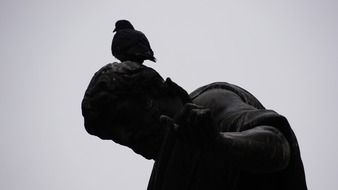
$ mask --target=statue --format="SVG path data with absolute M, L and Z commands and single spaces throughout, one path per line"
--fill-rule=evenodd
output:
M 130 148 L 136 153 L 155 161 L 147 190 L 164 190 L 211 189 L 244 190 L 248 189 L 267 190 L 275 189 L 280 190 L 306 190 L 306 186 L 304 170 L 297 141 L 295 136 L 286 118 L 272 110 L 266 109 L 255 97 L 245 90 L 235 85 L 223 82 L 212 83 L 201 87 L 189 94 L 181 87 L 168 78 L 164 80 L 154 69 L 132 61 L 125 61 L 121 63 L 109 64 L 100 69 L 93 77 L 85 93 L 82 103 L 82 110 L 85 128 L 89 134 L 97 136 L 102 139 L 110 140 Z

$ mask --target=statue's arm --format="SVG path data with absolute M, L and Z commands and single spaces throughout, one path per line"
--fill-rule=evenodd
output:
M 251 129 L 239 132 L 224 132 L 219 134 L 211 144 L 210 149 L 212 154 L 215 154 L 215 156 L 233 166 L 241 169 L 253 172 L 270 172 L 284 169 L 288 165 L 290 158 L 290 147 L 288 142 L 283 134 L 279 130 L 274 127 L 268 126 L 257 126 Z
M 286 138 L 282 132 L 274 126 L 264 125 L 257 125 L 247 128 L 240 125 L 245 125 L 245 122 L 228 122 L 231 114 L 244 113 L 248 110 L 255 112 L 256 109 L 244 103 L 242 99 L 233 92 L 215 90 L 205 93 L 193 102 L 204 107 L 200 108 L 192 105 L 187 105 L 175 120 L 180 126 L 178 133 L 181 138 L 191 142 L 193 144 L 203 147 L 207 144 L 206 152 L 215 156 L 218 162 L 233 166 L 245 170 L 253 172 L 269 172 L 279 170 L 284 168 L 288 165 L 290 158 L 290 146 Z M 230 130 L 238 132 L 224 132 L 223 128 L 232 127 L 228 125 L 236 125 L 236 130 Z M 238 114 L 237 120 L 245 120 L 245 114 Z

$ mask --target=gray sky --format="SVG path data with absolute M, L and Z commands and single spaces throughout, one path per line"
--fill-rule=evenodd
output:
M 1 58 L 0 73 L 0 146 L 1 150 L 0 163 L 0 189 L 13 190 L 25 189 L 30 190 L 47 189 L 51 190 L 136 189 L 146 189 L 153 162 L 142 158 L 126 148 L 109 141 L 102 141 L 86 133 L 84 129 L 80 106 L 84 91 L 94 72 L 107 63 L 115 61 L 110 52 L 110 47 L 115 21 L 119 19 L 129 19 L 137 29 L 143 31 L 147 36 L 158 60 L 156 64 L 149 62 L 145 63 L 155 68 L 165 77 L 169 76 L 190 92 L 201 85 L 216 81 L 225 81 L 239 85 L 253 93 L 265 106 L 286 116 L 297 135 L 305 168 L 309 189 L 319 189 L 334 190 L 338 185 L 338 153 L 337 149 L 338 97 L 337 77 L 338 65 L 338 2 L 333 0 L 286 0 L 282 1 L 256 0 L 183 1 L 179 0 L 163 1 L 137 1 L 121 0 L 91 1 L 61 0 L 55 1 L 43 0 L 0 0 L 0 52 Z

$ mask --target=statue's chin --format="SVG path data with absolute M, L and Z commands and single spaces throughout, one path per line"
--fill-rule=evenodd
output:
M 139 154 L 145 158 L 148 159 L 155 159 L 160 148 L 161 144 L 161 139 L 159 138 L 153 139 L 155 138 L 148 138 L 145 140 L 139 141 L 131 146 L 129 146 L 135 153 Z
M 133 149 L 134 152 L 140 155 L 149 160 L 152 159 L 154 159 L 156 155 L 154 151 L 146 150 L 141 150 Z

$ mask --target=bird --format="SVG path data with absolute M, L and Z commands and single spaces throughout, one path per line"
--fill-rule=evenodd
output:
M 141 64 L 146 60 L 150 60 L 151 61 L 156 62 L 156 58 L 154 56 L 153 50 L 151 49 L 150 44 L 146 36 L 141 31 L 135 30 L 132 24 L 127 20 L 118 20 L 115 24 L 115 29 L 112 31 L 116 33 L 115 34 L 112 41 L 111 49 L 113 56 L 122 62 L 127 61 L 132 61 Z

